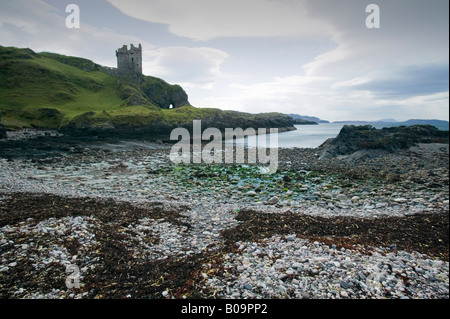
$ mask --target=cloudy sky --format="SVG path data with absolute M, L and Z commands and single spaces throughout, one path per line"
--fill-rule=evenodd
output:
M 274 111 L 315 116 L 332 121 L 339 120 L 375 120 L 385 118 L 404 120 L 413 118 L 449 120 L 449 0 L 184 0 L 0 0 L 0 45 L 32 48 L 35 52 L 47 51 L 88 58 L 107 66 L 116 66 L 115 50 L 125 44 L 143 44 L 144 74 L 163 78 L 170 83 L 182 85 L 187 92 L 192 105 L 199 107 L 213 107 L 256 113 Z M 72 3 L 80 7 L 80 29 L 66 28 L 66 6 Z M 366 7 L 372 3 L 377 4 L 380 11 L 380 28 L 367 28 L 366 19 L 371 13 L 366 12 Z

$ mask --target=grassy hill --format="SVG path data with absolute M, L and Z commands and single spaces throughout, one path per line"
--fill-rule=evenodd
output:
M 167 130 L 177 125 L 185 126 L 194 119 L 203 119 L 211 124 L 218 123 L 219 126 L 238 127 L 234 124 L 240 124 L 244 127 L 292 127 L 292 119 L 288 116 L 279 113 L 255 114 L 227 111 L 210 108 L 196 108 L 190 105 L 183 89 L 177 85 L 171 85 L 161 79 L 137 74 L 125 77 L 116 77 L 109 74 L 105 68 L 86 59 L 45 52 L 37 54 L 31 50 L 0 46 L 0 110 L 2 117 L 2 124 L 9 129 L 36 128 L 95 130 L 113 130 L 119 127 L 135 128 L 145 126 L 150 130 L 163 127 Z
M 59 128 L 78 115 L 90 111 L 101 111 L 109 109 L 119 109 L 123 101 L 119 95 L 116 86 L 117 79 L 99 71 L 84 71 L 78 67 L 63 63 L 55 59 L 56 55 L 37 54 L 28 49 L 21 49 L 0 47 L 0 110 L 2 114 L 2 121 L 5 126 L 11 128 L 36 127 Z M 79 59 L 66 57 L 70 60 L 77 61 Z

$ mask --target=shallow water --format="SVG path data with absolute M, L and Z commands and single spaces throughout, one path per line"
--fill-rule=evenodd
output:
M 273 138 L 278 139 L 278 145 L 273 145 L 268 142 L 268 146 L 273 147 L 291 148 L 295 147 L 302 148 L 316 148 L 329 138 L 333 138 L 337 136 L 344 124 L 340 123 L 324 123 L 326 124 L 312 125 L 294 125 L 298 130 L 274 134 Z M 251 147 L 257 147 L 258 141 L 254 139 L 241 138 L 236 140 L 236 145 L 247 145 Z

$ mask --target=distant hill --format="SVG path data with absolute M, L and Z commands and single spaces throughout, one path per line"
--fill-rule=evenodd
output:
M 318 125 L 318 123 L 317 122 L 301 119 L 294 119 L 294 124 L 299 125 Z
M 301 120 L 318 123 L 330 123 L 329 121 L 320 119 L 321 118 L 310 116 L 305 116 L 297 114 L 286 114 L 290 116 L 295 120 Z
M 437 120 L 429 120 L 415 119 L 411 119 L 404 122 L 400 122 L 406 125 L 432 125 L 439 128 L 442 127 L 447 127 L 447 131 L 449 127 L 449 121 Z
M 355 120 L 344 120 L 342 121 L 334 121 L 331 123 L 342 123 L 354 125 L 365 125 L 371 123 L 382 123 L 377 121 L 371 122 L 367 121 Z
M 398 122 L 397 120 L 390 118 L 386 119 L 382 119 L 375 121 L 378 122 L 390 123 L 394 123 Z

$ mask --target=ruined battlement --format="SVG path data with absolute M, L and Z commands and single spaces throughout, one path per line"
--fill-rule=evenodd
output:
M 117 64 L 118 71 L 120 75 L 124 75 L 136 73 L 142 74 L 142 47 L 139 43 L 139 47 L 135 47 L 132 43 L 129 50 L 127 45 L 123 45 L 123 47 L 116 50 Z

